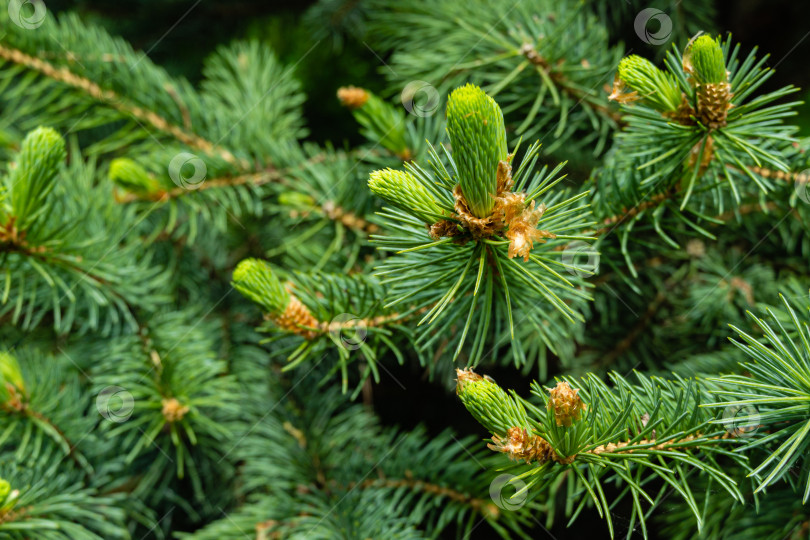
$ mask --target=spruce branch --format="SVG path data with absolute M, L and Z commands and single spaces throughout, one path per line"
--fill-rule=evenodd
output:
M 753 167 L 754 166 L 748 168 L 753 173 L 765 178 L 774 178 L 780 180 L 797 183 L 798 184 L 805 184 L 810 183 L 810 174 L 800 171 L 784 172 L 784 171 L 768 169 L 760 167 Z
M 89 154 L 106 156 L 131 146 L 127 159 L 140 165 L 153 180 L 129 178 L 137 183 L 126 186 L 119 166 L 113 172 L 124 192 L 115 194 L 119 202 L 147 201 L 137 209 L 156 228 L 168 230 L 192 243 L 198 238 L 198 231 L 214 221 L 221 231 L 227 226 L 226 220 L 201 220 L 223 206 L 235 220 L 261 213 L 265 206 L 257 201 L 277 193 L 276 184 L 308 193 L 316 182 L 300 183 L 299 177 L 331 170 L 338 174 L 329 149 L 314 152 L 299 141 L 306 135 L 300 107 L 304 97 L 290 67 L 283 66 L 268 48 L 255 42 L 239 42 L 220 48 L 205 62 L 201 87 L 195 90 L 187 81 L 171 76 L 119 39 L 70 15 L 60 15 L 58 21 L 48 13 L 43 21 L 46 29 L 34 35 L 10 23 L 1 44 L 7 58 L 0 75 L 13 91 L 5 95 L 6 106 L 28 122 L 39 117 L 54 125 L 79 133 L 93 128 L 92 139 L 99 137 L 99 124 L 111 127 L 85 151 Z M 310 230 L 322 229 L 324 220 L 334 222 L 332 241 L 349 229 L 358 240 L 376 228 L 364 218 L 370 208 L 357 183 L 340 181 L 321 184 L 323 198 L 313 205 Z M 179 153 L 193 153 L 207 174 L 192 190 L 166 168 Z M 16 80 L 24 72 L 39 74 L 36 97 L 23 90 L 30 87 Z M 92 121 L 66 116 L 68 105 L 93 111 Z M 91 45 L 76 37 L 91 34 L 97 37 Z M 357 248 L 345 263 L 350 267 L 357 255 Z M 60 102 L 58 111 L 47 104 Z M 99 55 L 99 49 L 116 52 Z M 333 189 L 341 183 L 352 186 Z
M 769 320 L 753 317 L 754 325 L 765 334 L 760 338 L 732 326 L 742 339 L 732 342 L 751 359 L 741 364 L 745 373 L 694 381 L 677 378 L 671 381 L 638 375 L 636 385 L 615 374 L 611 375 L 615 388 L 611 389 L 592 375 L 579 380 L 567 379 L 547 390 L 534 383 L 532 391 L 539 404 L 513 397 L 497 387 L 493 381 L 467 371 L 459 373 L 458 392 L 465 406 L 493 435 L 489 448 L 522 464 L 520 478 L 540 490 L 565 467 L 573 467 L 597 506 L 610 521 L 608 506 L 601 499 L 600 475 L 591 465 L 606 466 L 634 497 L 634 517 L 643 523 L 646 516 L 639 503 L 642 498 L 655 505 L 661 493 L 653 498 L 643 489 L 645 475 L 659 476 L 683 497 L 684 510 L 695 516 L 699 531 L 706 516 L 696 505 L 685 467 L 703 472 L 741 504 L 744 500 L 737 481 L 720 467 L 717 459 L 732 460 L 741 471 L 757 483 L 754 495 L 784 478 L 807 500 L 808 463 L 802 462 L 810 436 L 806 433 L 810 397 L 805 379 L 810 380 L 807 361 L 810 356 L 810 324 L 798 315 L 783 297 L 783 310 L 769 310 Z M 715 489 L 705 487 L 705 506 L 724 499 Z M 705 412 L 712 409 L 723 409 L 722 418 Z M 759 466 L 748 464 L 761 454 Z M 787 474 L 792 467 L 799 475 Z M 724 449 L 733 443 L 734 452 Z
M 540 145 L 536 142 L 525 152 L 513 175 L 513 154 L 507 154 L 502 117 L 498 105 L 478 88 L 468 84 L 450 95 L 447 124 L 452 144 L 452 154 L 442 147 L 443 157 L 431 145 L 430 172 L 415 162 L 405 163 L 405 172 L 378 171 L 372 174 L 370 186 L 399 210 L 385 209 L 382 214 L 392 232 L 390 236 L 374 235 L 384 250 L 397 253 L 376 268 L 383 284 L 392 286 L 388 296 L 388 307 L 407 302 L 411 310 L 426 310 L 419 324 L 437 322 L 439 330 L 432 332 L 423 331 L 417 343 L 430 346 L 443 331 L 458 321 L 464 325 L 458 340 L 454 339 L 454 359 L 460 355 L 468 334 L 475 336 L 468 362 L 473 365 L 479 361 L 486 342 L 492 343 L 504 335 L 516 346 L 523 336 L 514 321 L 528 320 L 551 334 L 542 340 L 551 347 L 556 340 L 553 336 L 565 326 L 583 318 L 578 310 L 581 302 L 588 299 L 584 282 L 559 248 L 573 240 L 589 240 L 584 231 L 590 224 L 588 207 L 579 203 L 587 194 L 554 193 L 549 191 L 564 178 L 558 175 L 564 164 L 534 172 Z M 538 309 L 526 305 L 525 299 L 538 294 L 556 310 Z M 477 328 L 472 328 L 476 312 L 481 314 Z M 438 214 L 444 217 L 435 222 L 424 221 Z
M 23 66 L 55 81 L 69 86 L 85 93 L 91 98 L 114 108 L 125 115 L 130 116 L 150 125 L 154 128 L 173 137 L 182 143 L 206 153 L 214 154 L 230 163 L 236 163 L 236 158 L 228 151 L 197 135 L 169 122 L 154 111 L 147 110 L 137 105 L 128 103 L 121 98 L 116 92 L 104 89 L 94 82 L 88 79 L 75 74 L 65 67 L 56 67 L 45 61 L 19 50 L 0 45 L 0 57 L 7 61 Z
M 201 320 L 198 313 L 189 310 L 167 314 L 154 314 L 138 334 L 116 337 L 81 349 L 81 353 L 90 358 L 92 383 L 95 395 L 110 396 L 95 403 L 104 419 L 99 428 L 100 434 L 119 448 L 125 465 L 143 471 L 132 491 L 141 494 L 150 493 L 156 486 L 172 479 L 190 479 L 195 499 L 202 500 L 206 497 L 204 486 L 227 474 L 230 464 L 226 459 L 221 445 L 231 437 L 236 410 L 236 380 L 227 370 L 227 364 L 216 356 L 214 345 L 216 334 L 210 322 Z M 128 398 L 118 409 L 112 400 L 118 393 Z M 163 496 L 159 490 L 151 494 L 157 501 Z M 99 362 L 101 356 L 115 360 L 111 362 Z
M 30 328 L 37 324 L 47 315 L 52 315 L 54 329 L 64 332 L 71 328 L 77 316 L 87 315 L 77 329 L 102 328 L 108 332 L 117 326 L 134 325 L 130 306 L 137 304 L 148 308 L 156 298 L 156 291 L 164 275 L 161 268 L 149 265 L 149 255 L 145 256 L 137 245 L 126 243 L 123 238 L 135 219 L 132 213 L 118 215 L 109 211 L 112 201 L 100 194 L 105 191 L 95 180 L 96 171 L 93 164 L 82 161 L 75 145 L 71 148 L 69 165 L 64 165 L 65 144 L 56 132 L 42 127 L 28 135 L 15 159 L 15 165 L 2 182 L 8 198 L 0 203 L 0 256 L 8 269 L 2 279 L 5 283 L 0 301 L 0 313 L 11 315 L 12 322 Z M 99 312 L 115 314 L 100 321 Z
M 115 193 L 116 202 L 122 204 L 142 202 L 168 201 L 209 189 L 219 189 L 243 186 L 257 187 L 273 183 L 289 188 L 299 187 L 288 179 L 291 174 L 303 166 L 296 166 L 281 171 L 272 169 L 266 171 L 232 176 L 232 175 L 208 179 L 193 191 L 178 186 L 167 190 L 158 185 L 154 176 L 144 169 L 137 163 L 127 158 L 114 159 L 110 166 L 109 179 L 123 188 L 124 193 Z M 333 201 L 326 201 L 319 205 L 309 195 L 304 211 L 316 213 L 333 221 L 338 222 L 349 229 L 364 235 L 376 232 L 377 226 L 353 212 L 336 205 Z M 322 162 L 325 158 L 325 153 L 311 158 L 308 162 L 314 164 Z M 306 170 L 305 163 L 302 168 Z
M 399 316 L 395 314 L 370 318 L 355 318 L 345 321 L 324 321 L 316 319 L 305 305 L 273 274 L 271 266 L 264 261 L 256 259 L 247 259 L 240 262 L 234 271 L 232 285 L 241 293 L 264 308 L 267 317 L 283 330 L 292 333 L 298 334 L 308 339 L 313 339 L 318 336 L 337 331 L 362 327 L 377 327 L 396 321 Z M 290 284 L 290 290 L 295 288 Z
M 297 273 L 289 284 L 282 284 L 268 263 L 254 259 L 241 261 L 234 272 L 232 284 L 236 289 L 263 308 L 268 325 L 262 330 L 275 333 L 278 340 L 291 339 L 275 350 L 277 355 L 286 356 L 288 363 L 283 370 L 290 370 L 306 361 L 336 353 L 336 369 L 340 369 L 344 392 L 348 390 L 348 365 L 359 358 L 365 361 L 355 393 L 361 390 L 363 382 L 369 377 L 379 380 L 378 359 L 381 350 L 391 351 L 400 363 L 405 360 L 398 343 L 393 340 L 392 329 L 398 329 L 408 339 L 409 333 L 400 323 L 412 313 L 398 313 L 381 305 L 382 289 L 377 281 L 362 275 L 348 277 L 321 273 L 311 274 Z
M 659 207 L 663 203 L 674 202 L 680 190 L 674 189 L 663 193 L 659 193 L 644 199 L 634 205 L 622 208 L 619 213 L 600 219 L 605 226 L 589 233 L 598 237 L 614 231 L 618 226 L 631 224 L 647 210 Z M 716 214 L 714 218 L 718 222 L 726 222 L 740 215 L 777 209 L 782 207 L 781 203 L 772 200 L 766 203 L 754 202 L 747 202 L 733 209 Z M 773 178 L 787 183 L 804 184 L 810 183 L 810 174 L 802 172 L 787 172 L 751 166 L 747 170 L 766 179 Z M 728 170 L 738 173 L 746 173 L 734 166 L 727 166 Z
M 22 540 L 28 538 L 68 538 L 78 540 L 91 540 L 105 538 L 125 540 L 131 538 L 124 523 L 126 516 L 125 510 L 126 498 L 120 494 L 106 495 L 100 494 L 98 488 L 86 485 L 82 481 L 81 475 L 52 452 L 46 451 L 38 457 L 28 453 L 18 453 L 4 445 L 0 462 L 0 535 L 11 540 Z
M 16 90 L 8 95 L 8 106 L 28 118 L 47 118 L 49 123 L 79 131 L 99 126 L 98 118 L 89 126 L 47 106 L 58 98 L 63 106 L 70 104 L 91 110 L 115 128 L 88 149 L 89 153 L 108 155 L 124 144 L 133 146 L 139 155 L 137 162 L 150 164 L 149 173 L 159 172 L 158 179 L 163 188 L 138 195 L 148 200 L 163 200 L 165 190 L 171 199 L 181 194 L 167 176 L 167 166 L 178 153 L 191 151 L 204 163 L 209 176 L 220 178 L 244 178 L 247 174 L 269 171 L 278 176 L 289 173 L 288 168 L 305 160 L 297 141 L 305 135 L 301 122 L 300 105 L 304 98 L 290 70 L 281 65 L 269 51 L 255 43 L 237 43 L 220 49 L 205 62 L 203 82 L 199 91 L 182 79 L 172 78 L 119 39 L 113 38 L 97 27 L 84 24 L 74 16 L 64 15 L 57 21 L 48 14 L 43 22 L 47 28 L 34 36 L 10 23 L 2 44 L 9 61 L 0 72 L 4 78 L 13 81 L 23 67 L 44 77 L 36 98 L 28 94 L 25 101 L 17 88 L 26 85 L 11 85 Z M 237 182 L 234 196 L 226 191 L 207 197 L 192 189 L 203 202 L 215 200 L 224 206 L 247 201 Z M 116 51 L 119 62 L 112 63 L 98 56 L 98 48 Z M 91 46 L 75 37 L 90 33 L 98 38 Z M 31 55 L 54 52 L 49 62 Z M 65 48 L 72 53 L 62 59 Z M 86 58 L 88 62 L 76 62 L 76 58 Z M 226 206 L 234 215 L 241 212 Z M 166 149 L 164 143 L 172 144 L 174 148 Z M 258 205 L 245 205 L 253 211 Z M 188 204 L 195 210 L 201 205 Z
M 742 425 L 749 442 L 738 451 L 749 453 L 762 449 L 768 450 L 767 456 L 749 475 L 762 479 L 754 492 L 760 492 L 786 476 L 802 497 L 803 504 L 810 500 L 810 462 L 807 449 L 810 445 L 810 327 L 807 311 L 800 317 L 785 297 L 780 295 L 784 307 L 778 311 L 769 309 L 767 320 L 748 313 L 763 334 L 760 339 L 732 325 L 732 329 L 740 336 L 731 342 L 750 358 L 741 365 L 748 375 L 729 375 L 712 379 L 722 387 L 717 393 L 722 399 L 706 405 L 717 407 L 737 407 L 745 412 L 729 418 L 723 417 L 718 423 L 735 426 Z M 798 467 L 798 482 L 787 475 L 792 467 Z
M 806 512 L 801 503 L 789 489 L 774 491 L 763 497 L 754 495 L 747 489 L 745 503 L 735 501 L 730 506 L 727 500 L 712 495 L 715 487 L 711 480 L 697 477 L 692 479 L 696 493 L 695 504 L 704 509 L 704 523 L 701 534 L 707 537 L 724 537 L 736 539 L 743 539 L 753 537 L 798 540 L 804 537 L 810 532 Z M 684 521 L 689 519 L 690 511 L 686 504 L 673 504 L 668 510 L 657 515 L 655 520 L 659 525 L 662 534 L 674 540 L 689 540 L 699 533 L 694 528 L 684 526 Z M 745 476 L 743 471 L 733 471 L 742 484 Z
M 132 168 L 124 168 L 120 160 L 114 160 L 111 164 L 109 175 L 110 180 L 123 189 L 123 193 L 115 193 L 116 202 L 123 204 L 147 201 L 147 202 L 166 201 L 183 197 L 202 190 L 244 186 L 259 186 L 278 181 L 283 178 L 283 174 L 277 171 L 273 171 L 224 176 L 205 180 L 199 187 L 192 190 L 181 187 L 175 187 L 167 189 L 155 183 L 154 176 L 132 160 L 126 160 L 130 165 L 134 164 L 139 170 Z
M 459 438 L 448 431 L 430 435 L 422 427 L 408 433 L 381 427 L 374 417 L 357 404 L 351 404 L 332 387 L 313 393 L 303 389 L 317 383 L 319 375 L 288 381 L 274 374 L 270 383 L 272 396 L 288 395 L 293 406 L 269 410 L 259 404 L 246 407 L 245 414 L 257 418 L 244 421 L 245 437 L 234 451 L 244 465 L 245 479 L 244 493 L 249 499 L 238 515 L 230 515 L 187 537 L 196 540 L 238 537 L 240 530 L 275 531 L 282 534 L 311 536 L 343 523 L 343 517 L 332 515 L 338 507 L 352 522 L 353 531 L 374 531 L 374 523 L 396 524 L 395 530 L 402 531 L 405 524 L 440 533 L 456 522 L 460 534 L 469 534 L 483 519 L 505 538 L 523 536 L 522 526 L 542 507 L 533 501 L 514 511 L 502 511 L 490 499 L 491 475 L 481 471 L 479 464 L 494 465 L 494 457 L 472 447 L 472 438 Z M 384 514 L 385 518 L 366 520 L 352 510 L 358 505 L 363 516 L 371 512 Z M 339 506 L 344 499 L 352 503 L 346 508 Z
M 89 399 L 83 394 L 78 374 L 64 357 L 52 357 L 30 348 L 0 352 L 0 425 L 4 433 L 2 441 L 12 441 L 19 455 L 27 454 L 32 461 L 51 448 L 71 460 L 86 473 L 93 473 L 93 468 L 89 458 L 97 454 L 98 438 L 91 432 L 96 420 L 86 414 Z
M 503 107 L 509 132 L 527 138 L 534 138 L 547 132 L 555 135 L 546 146 L 546 152 L 567 151 L 572 148 L 597 155 L 604 150 L 615 124 L 616 115 L 598 89 L 618 62 L 621 51 L 608 45 L 608 36 L 603 27 L 580 3 L 571 1 L 508 5 L 482 0 L 444 2 L 440 5 L 426 0 L 408 0 L 391 12 L 383 0 L 377 0 L 370 5 L 369 39 L 375 50 L 393 51 L 389 64 L 397 79 L 391 81 L 428 81 L 442 95 L 467 82 L 479 85 Z M 453 69 L 448 73 L 446 64 L 448 58 Z
M 523 464 L 514 466 L 519 478 L 534 490 L 541 490 L 566 471 L 571 470 L 582 483 L 579 508 L 591 499 L 606 520 L 613 536 L 610 506 L 604 496 L 602 484 L 610 479 L 621 483 L 624 489 L 621 495 L 631 494 L 633 499 L 633 519 L 644 523 L 647 513 L 640 504 L 641 498 L 654 506 L 664 492 L 660 492 L 653 498 L 644 487 L 653 477 L 662 480 L 676 491 L 689 506 L 700 529 L 703 513 L 694 505 L 687 471 L 691 469 L 709 475 L 731 498 L 742 501 L 742 495 L 735 480 L 726 474 L 717 459 L 731 459 L 744 468 L 746 461 L 743 455 L 725 450 L 728 445 L 737 443 L 726 430 L 716 428 L 713 417 L 701 405 L 707 402 L 712 386 L 678 378 L 672 381 L 636 374 L 637 383 L 633 384 L 617 374 L 610 374 L 616 388 L 610 388 L 593 374 L 578 381 L 571 379 L 559 381 L 555 388 L 545 389 L 535 382 L 531 391 L 539 403 L 510 396 L 491 381 L 467 372 L 459 372 L 458 392 L 467 409 L 493 434 L 489 448 Z M 524 427 L 526 420 L 514 415 L 516 398 L 526 412 L 529 427 Z M 480 392 L 478 385 L 487 385 L 487 392 Z
M 738 206 L 744 197 L 773 190 L 774 186 L 767 178 L 752 172 L 760 168 L 771 168 L 787 172 L 789 150 L 795 128 L 783 124 L 783 119 L 794 114 L 792 110 L 797 103 L 772 103 L 794 92 L 795 88 L 789 87 L 754 97 L 754 93 L 772 73 L 764 67 L 765 58 L 755 59 L 756 49 L 742 59 L 739 45 L 733 45 L 730 38 L 722 41 L 702 34 L 694 39 L 681 56 L 675 48 L 668 54 L 665 73 L 642 61 L 629 58 L 620 63 L 619 79 L 645 89 L 644 100 L 638 105 L 622 106 L 629 126 L 618 137 L 618 166 L 625 171 L 623 181 L 656 195 L 676 188 L 680 194 L 679 211 L 684 211 L 692 195 L 709 193 L 716 199 L 727 189 Z M 678 91 L 683 95 L 676 109 L 670 108 Z M 621 99 L 620 94 L 614 92 L 614 98 Z M 671 84 L 677 81 L 677 90 Z M 643 87 L 639 80 L 647 81 Z

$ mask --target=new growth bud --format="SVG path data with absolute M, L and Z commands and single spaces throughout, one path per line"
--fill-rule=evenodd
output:
M 26 391 L 19 364 L 16 358 L 9 353 L 0 351 L 0 381 L 12 385 L 21 391 Z
M 275 323 L 281 329 L 311 339 L 315 338 L 318 334 L 315 330 L 323 326 L 300 300 L 291 294 L 274 274 L 271 267 L 267 262 L 257 259 L 245 259 L 239 263 L 233 273 L 232 286 L 246 297 L 262 306 L 266 312 L 265 317 Z
M 7 480 L 0 478 L 0 520 L 2 519 L 3 515 L 11 510 L 14 506 L 19 498 L 20 494 L 19 490 L 12 490 L 10 484 Z
M 674 78 L 669 74 L 658 68 L 648 60 L 636 55 L 631 55 L 621 60 L 616 75 L 623 85 L 631 89 L 638 95 L 634 97 L 662 112 L 673 112 L 677 110 L 682 100 L 681 92 Z
M 444 218 L 443 213 L 428 190 L 411 174 L 407 172 L 388 169 L 371 172 L 368 185 L 373 193 L 392 205 L 410 214 L 414 215 L 426 223 L 432 224 Z
M 1 506 L 11 491 L 10 485 L 8 481 L 4 479 L 0 478 L 0 504 Z
M 272 271 L 272 267 L 265 261 L 251 258 L 243 260 L 239 263 L 233 273 L 232 286 L 249 299 L 259 304 L 271 315 L 278 315 L 284 312 L 290 300 L 290 295 Z
M 453 159 L 457 167 L 459 185 L 470 211 L 475 217 L 482 218 L 488 217 L 492 212 L 497 191 L 497 174 L 499 161 L 508 161 L 507 143 L 502 111 L 496 102 L 477 86 L 468 84 L 454 90 L 448 98 L 447 113 L 447 132 L 451 142 Z
M 183 418 L 190 410 L 188 406 L 184 405 L 178 400 L 173 397 L 171 398 L 164 398 L 162 401 L 162 413 L 166 421 L 171 423 L 181 421 Z
M 0 352 L 0 407 L 16 411 L 20 411 L 25 409 L 25 386 L 18 361 L 14 356 L 6 352 Z
M 698 84 L 722 83 L 727 82 L 727 74 L 723 51 L 719 42 L 719 38 L 715 39 L 708 35 L 699 35 L 688 45 L 683 57 L 684 70 L 692 76 Z
M 553 413 L 557 426 L 571 427 L 572 423 L 580 420 L 582 413 L 588 408 L 578 395 L 578 389 L 574 389 L 566 382 L 562 381 L 557 383 L 556 387 L 549 390 L 550 396 L 547 405 L 548 410 Z
M 692 39 L 685 52 L 683 58 L 684 70 L 690 75 L 692 83 L 696 86 L 697 106 L 697 119 L 705 126 L 712 130 L 721 128 L 726 126 L 728 113 L 733 95 L 726 68 L 723 51 L 720 44 L 719 38 L 715 39 L 707 35 L 701 35 Z
M 515 427 L 523 428 L 528 425 L 524 407 L 495 383 L 493 379 L 474 373 L 471 368 L 463 370 L 457 370 L 457 394 L 471 415 L 491 433 L 503 437 L 508 437 L 509 429 Z
M 64 140 L 53 128 L 40 127 L 28 133 L 21 144 L 21 149 L 16 161 L 16 165 L 10 172 L 7 185 L 11 186 L 7 201 L 10 205 L 11 215 L 15 216 L 17 229 L 26 230 L 41 215 L 43 202 L 55 185 L 54 180 L 60 165 L 65 160 L 66 152 Z
M 346 87 L 340 87 L 337 92 L 337 96 L 341 104 L 346 107 L 352 109 L 357 109 L 363 107 L 369 98 L 369 94 L 365 89 L 353 86 L 348 86 Z
M 110 163 L 109 172 L 109 177 L 114 183 L 127 191 L 140 195 L 153 195 L 159 193 L 160 189 L 157 181 L 141 166 L 130 158 L 116 158 Z

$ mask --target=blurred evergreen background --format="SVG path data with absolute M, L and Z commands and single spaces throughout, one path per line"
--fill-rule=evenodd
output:
M 255 37 L 269 43 L 286 64 L 297 64 L 297 74 L 309 99 L 304 107 L 312 139 L 321 142 L 329 140 L 339 145 L 361 141 L 357 128 L 349 112 L 340 108 L 334 92 L 340 85 L 355 84 L 381 93 L 385 84 L 379 71 L 387 69 L 379 56 L 365 44 L 362 34 L 342 36 L 332 32 L 333 28 L 353 25 L 337 18 L 353 18 L 364 0 L 329 1 L 330 5 L 341 5 L 332 19 L 306 17 L 308 12 L 317 2 L 313 0 L 259 0 L 255 1 L 199 0 L 48 0 L 47 7 L 55 12 L 70 10 L 80 13 L 84 20 L 101 23 L 112 33 L 123 37 L 173 74 L 185 76 L 193 82 L 199 79 L 203 59 L 221 44 L 240 38 Z M 802 87 L 805 101 L 810 101 L 810 69 L 806 66 L 810 53 L 810 3 L 784 0 L 704 0 L 715 5 L 716 15 L 713 30 L 732 33 L 744 46 L 759 45 L 761 51 L 771 55 L 769 65 L 776 68 L 776 73 L 762 91 L 771 90 L 790 84 Z M 634 34 L 632 12 L 628 20 L 614 29 L 613 40 L 624 42 L 627 51 L 649 56 L 648 47 Z M 810 135 L 810 109 L 805 105 L 797 122 L 803 129 L 801 135 Z M 681 9 L 681 2 L 675 0 L 672 9 Z

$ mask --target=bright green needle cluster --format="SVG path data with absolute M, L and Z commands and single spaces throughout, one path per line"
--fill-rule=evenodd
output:
M 693 75 L 698 83 L 703 84 L 707 84 L 727 82 L 727 72 L 723 52 L 719 40 L 719 38 L 715 39 L 708 35 L 701 35 L 694 40 L 688 49 L 686 55 L 691 63 L 693 71 Z
M 467 84 L 454 90 L 448 98 L 447 113 L 447 132 L 451 142 L 453 159 L 457 168 L 461 190 L 471 212 L 478 218 L 485 218 L 492 213 L 497 186 L 497 170 L 499 162 L 507 159 L 508 154 L 506 136 L 502 111 L 496 102 L 476 85 Z
M 637 55 L 631 55 L 621 60 L 618 69 L 618 77 L 625 85 L 638 93 L 640 97 L 654 108 L 663 112 L 673 112 L 677 110 L 681 100 L 681 92 L 674 78 L 669 74 L 660 69 L 648 60 Z
M 143 167 L 133 160 L 128 158 L 116 158 L 110 163 L 109 172 L 109 178 L 118 185 L 129 192 L 146 195 L 156 192 L 158 188 L 157 182 Z
M 0 388 L 0 392 L 5 391 L 6 384 L 10 384 L 23 392 L 25 387 L 19 364 L 15 356 L 7 352 L 0 351 L 0 385 L 4 388 Z
M 367 185 L 373 193 L 392 205 L 416 216 L 426 223 L 434 223 L 444 218 L 442 210 L 428 190 L 411 174 L 407 172 L 394 170 L 389 168 L 372 172 Z
M 10 483 L 7 480 L 0 478 L 0 512 L 7 512 L 13 508 L 19 497 L 19 491 L 12 491 Z
M 249 258 L 241 261 L 233 272 L 232 281 L 232 286 L 247 298 L 262 306 L 267 312 L 273 315 L 278 315 L 284 312 L 290 300 L 289 294 L 278 278 L 274 275 L 271 265 L 261 259 Z
M 460 399 L 470 414 L 491 433 L 502 437 L 506 435 L 509 429 L 513 427 L 529 428 L 526 412 L 523 406 L 507 393 L 490 378 L 479 375 L 468 369 L 466 370 L 457 370 L 457 384 L 456 391 Z
M 11 212 L 16 218 L 17 227 L 23 231 L 32 223 L 44 209 L 44 202 L 54 185 L 54 180 L 60 164 L 65 160 L 66 152 L 64 140 L 53 128 L 39 127 L 28 134 L 22 142 L 21 149 L 16 165 L 11 171 L 9 177 Z

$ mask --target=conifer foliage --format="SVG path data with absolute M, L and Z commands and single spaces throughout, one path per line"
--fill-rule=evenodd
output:
M 58 540 L 133 539 L 529 538 L 587 530 L 592 537 L 805 539 L 810 529 L 810 208 L 810 144 L 794 121 L 797 87 L 775 88 L 769 57 L 712 27 L 715 12 L 704 2 L 688 1 L 670 14 L 662 2 L 452 0 L 320 0 L 268 40 L 257 22 L 246 38 L 222 44 L 208 56 L 195 83 L 173 73 L 87 17 L 51 10 L 38 0 L 3 0 L 0 27 L 0 538 Z M 323 141 L 311 109 L 312 73 L 343 54 L 369 64 L 367 80 L 332 80 L 348 141 Z M 417 426 L 409 413 L 435 411 Z M 426 389 L 440 397 L 418 409 Z

